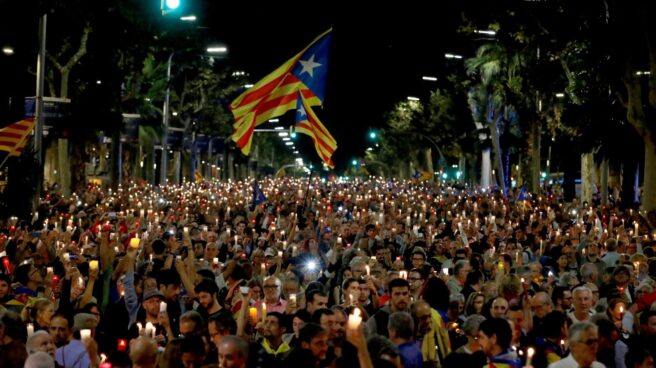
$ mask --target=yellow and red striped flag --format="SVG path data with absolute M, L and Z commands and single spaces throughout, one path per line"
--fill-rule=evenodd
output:
M 34 127 L 35 123 L 34 118 L 28 118 L 12 124 L 0 129 L 0 151 L 6 151 L 13 156 L 20 156 L 28 140 L 28 136 Z
M 331 28 L 318 37 L 304 49 L 239 96 L 229 105 L 235 118 L 232 139 L 247 156 L 250 152 L 254 128 L 272 118 L 280 116 L 286 112 L 297 107 L 297 94 L 301 93 L 310 106 L 322 105 L 325 92 L 325 81 L 327 73 L 328 50 L 331 38 Z
M 305 99 L 301 94 L 299 94 L 295 128 L 296 132 L 308 135 L 313 139 L 317 153 L 324 163 L 331 168 L 334 168 L 334 164 L 331 157 L 337 148 L 337 144 L 335 140 L 318 118 Z

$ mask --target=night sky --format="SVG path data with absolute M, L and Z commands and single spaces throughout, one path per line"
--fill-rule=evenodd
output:
M 329 70 L 328 90 L 323 108 L 315 110 L 323 122 L 335 137 L 339 147 L 333 159 L 338 167 L 363 154 L 367 146 L 367 133 L 370 127 L 381 126 L 383 113 L 408 96 L 426 97 L 438 84 L 421 80 L 421 75 L 443 76 L 452 63 L 463 63 L 443 58 L 445 53 L 471 54 L 473 49 L 456 31 L 460 20 L 459 10 L 441 5 L 439 11 L 435 11 L 435 4 L 405 2 L 391 6 L 376 4 L 352 6 L 322 3 L 323 7 L 306 2 L 269 2 L 265 5 L 242 2 L 227 2 L 207 0 L 190 0 L 190 11 L 199 17 L 196 26 L 203 27 L 202 35 L 211 41 L 225 42 L 229 49 L 229 64 L 234 68 L 243 69 L 250 73 L 251 82 L 255 83 L 302 49 L 318 35 L 333 26 L 333 41 Z M 20 38 L 22 45 L 17 45 L 17 54 L 27 49 L 34 49 L 36 42 L 36 16 L 24 2 L 11 2 L 12 11 L 5 12 L 0 27 L 0 44 Z M 9 59 L 0 54 L 0 62 L 5 80 L 21 62 L 34 63 L 35 57 Z M 33 80 L 20 81 L 26 95 L 33 95 Z M 317 158 L 311 145 L 301 143 L 305 156 Z M 281 121 L 288 123 L 292 122 L 294 112 L 289 112 Z M 150 12 L 151 0 L 138 3 Z M 143 16 L 156 16 L 158 4 L 154 4 L 155 11 Z M 59 13 L 51 16 L 61 18 L 67 15 Z

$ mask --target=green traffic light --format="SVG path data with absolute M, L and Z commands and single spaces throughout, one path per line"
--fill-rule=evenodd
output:
M 352 165 L 355 166 L 357 165 L 357 160 L 353 159 L 355 160 L 352 160 Z
M 290 136 L 292 138 L 296 138 L 296 133 L 294 132 L 292 132 Z
M 370 131 L 369 136 L 371 139 L 375 139 L 377 135 L 376 134 L 375 132 L 371 132 Z

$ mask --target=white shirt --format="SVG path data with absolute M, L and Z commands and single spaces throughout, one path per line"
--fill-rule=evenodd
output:
M 579 364 L 573 357 L 571 353 L 567 357 L 561 360 L 556 362 L 549 365 L 548 368 L 583 368 Z M 588 367 L 593 368 L 605 368 L 605 365 L 599 362 L 595 361 Z

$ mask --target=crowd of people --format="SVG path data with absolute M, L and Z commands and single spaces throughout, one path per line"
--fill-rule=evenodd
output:
M 656 309 L 655 214 L 606 204 L 564 201 L 557 188 L 532 195 L 467 187 L 456 188 L 437 183 L 372 179 L 269 178 L 258 181 L 210 181 L 155 187 L 142 183 L 128 183 L 112 190 L 90 185 L 66 197 L 54 190 L 45 192 L 37 213 L 30 220 L 13 217 L 9 208 L 0 213 L 0 367 L 265 367 L 409 367 L 611 367 L 624 368 L 653 367 L 656 354 Z

